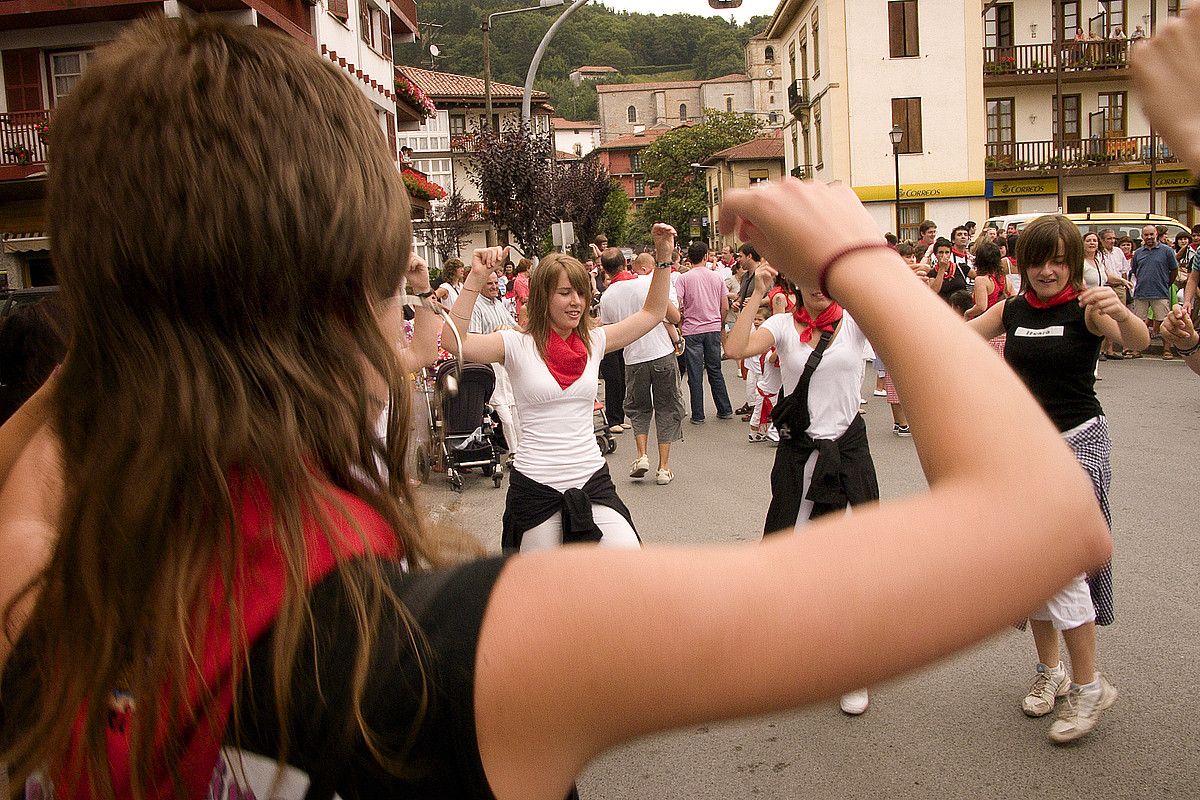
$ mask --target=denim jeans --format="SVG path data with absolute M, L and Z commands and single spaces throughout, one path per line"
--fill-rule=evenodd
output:
M 691 419 L 701 422 L 704 418 L 703 391 L 703 374 L 707 371 L 711 394 L 719 417 L 726 417 L 732 415 L 732 409 L 721 367 L 721 335 L 719 331 L 706 333 L 685 335 L 685 353 L 691 405 Z

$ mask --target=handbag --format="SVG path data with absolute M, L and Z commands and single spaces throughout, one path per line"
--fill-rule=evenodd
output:
M 803 435 L 808 426 L 809 416 L 807 407 L 808 385 L 833 336 L 834 331 L 823 331 L 817 344 L 808 358 L 803 372 L 792 393 L 781 397 L 771 412 L 771 420 L 779 432 L 781 440 L 787 440 L 796 435 Z

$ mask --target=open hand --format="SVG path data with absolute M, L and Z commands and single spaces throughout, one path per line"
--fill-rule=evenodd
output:
M 1197 344 L 1198 336 L 1189 314 L 1181 306 L 1176 304 L 1163 320 L 1160 329 L 1160 334 L 1165 345 L 1186 350 Z

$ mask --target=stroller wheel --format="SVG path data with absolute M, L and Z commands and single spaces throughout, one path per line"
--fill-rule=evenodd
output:
M 610 452 L 607 447 L 607 443 L 603 434 L 596 434 L 596 441 L 598 448 L 602 454 L 606 454 Z
M 492 477 L 494 488 L 500 488 L 504 474 L 504 470 L 502 465 L 498 465 L 493 472 Z
M 605 439 L 606 449 L 603 451 L 606 455 L 615 452 L 617 445 L 616 440 L 610 435 L 606 435 Z
M 486 464 L 481 466 L 481 470 L 482 474 L 486 477 L 491 477 L 495 470 L 495 465 L 491 464 Z
M 418 445 L 415 459 L 415 477 L 423 483 L 427 482 L 429 478 L 431 467 L 435 460 L 431 445 L 427 443 L 422 443 Z
M 463 492 L 464 482 L 462 476 L 455 468 L 449 468 L 447 471 L 447 477 L 451 484 L 452 489 L 457 492 Z

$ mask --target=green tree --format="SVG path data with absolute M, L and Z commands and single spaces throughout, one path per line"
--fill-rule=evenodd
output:
M 527 126 L 521 125 L 496 132 L 488 128 L 470 135 L 467 144 L 472 156 L 467 165 L 468 175 L 479 190 L 487 218 L 499 228 L 507 229 L 527 255 L 537 253 L 544 238 L 548 234 L 554 211 L 554 179 L 552 159 L 553 145 L 551 135 L 531 131 Z
M 744 54 L 733 29 L 726 27 L 724 28 L 711 28 L 700 37 L 694 61 L 699 79 L 715 78 L 734 73 L 744 72 Z
M 630 198 L 621 186 L 614 182 L 597 226 L 597 233 L 603 232 L 607 235 L 610 246 L 620 246 L 626 244 L 629 233 L 630 220 L 629 215 Z

